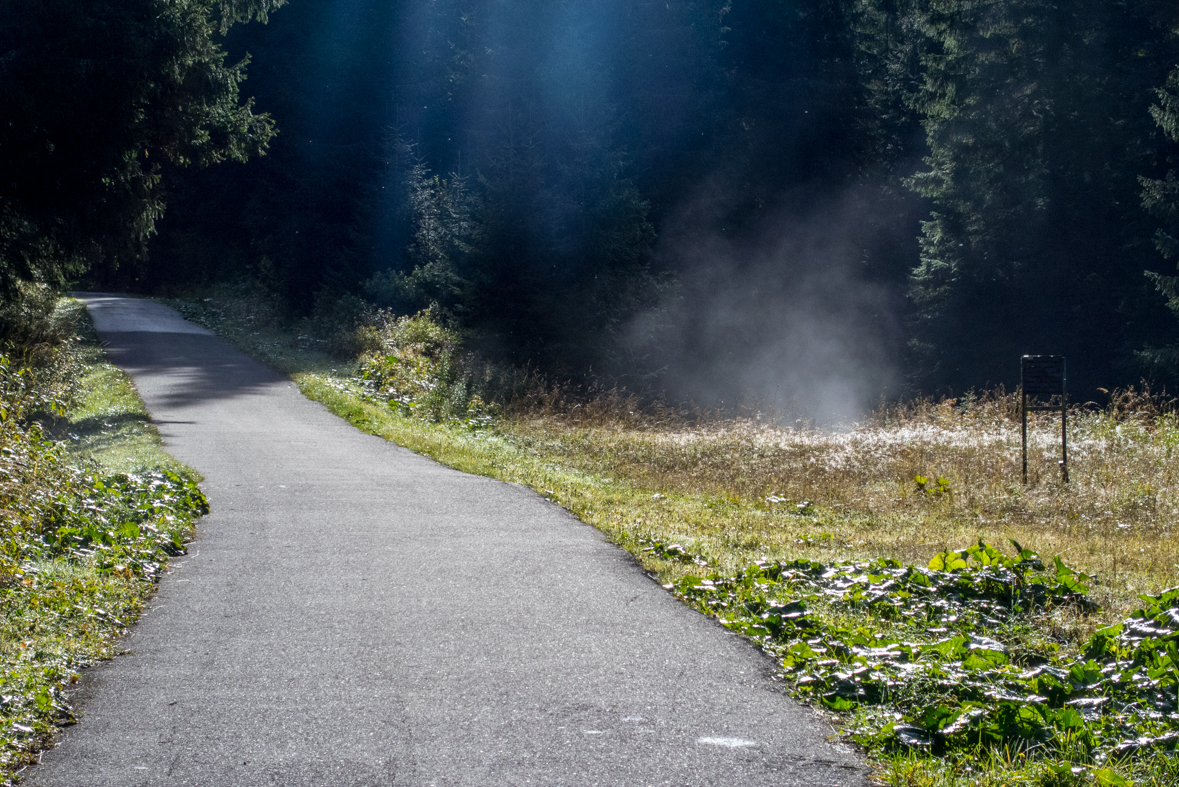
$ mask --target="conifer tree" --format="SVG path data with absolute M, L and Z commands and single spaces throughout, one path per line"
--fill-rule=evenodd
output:
M 921 57 L 922 84 L 915 97 L 930 148 L 925 170 L 911 177 L 910 185 L 933 204 L 921 236 L 921 261 L 911 274 L 911 295 L 916 314 L 914 347 L 926 379 L 956 386 L 1010 380 L 1017 356 L 1023 352 L 1090 353 L 1085 367 L 1095 379 L 1109 376 L 1118 347 L 1130 341 L 1144 304 L 1133 270 L 1144 262 L 1136 178 L 1154 155 L 1147 111 L 1153 85 L 1170 50 L 1141 8 L 1132 4 L 1085 0 L 1064 4 L 1043 0 L 925 0 L 915 14 L 927 42 Z
M 1167 260 L 1179 258 L 1179 181 L 1174 170 L 1170 170 L 1161 178 L 1141 177 L 1143 205 L 1149 213 L 1160 221 L 1161 225 L 1155 232 L 1154 241 L 1157 249 Z M 1165 86 L 1157 90 L 1158 103 L 1151 107 L 1151 114 L 1168 139 L 1179 144 L 1179 66 L 1169 75 Z M 1179 344 L 1173 343 L 1168 346 L 1148 346 L 1138 352 L 1138 358 L 1150 370 L 1173 379 L 1179 378 Z M 1146 276 L 1166 299 L 1167 307 L 1179 317 L 1179 276 L 1167 275 L 1147 270 Z M 1179 148 L 1172 150 L 1171 163 L 1179 159 Z
M 4 106 L 5 122 L 0 124 L 0 292 L 10 295 L 21 282 L 42 282 L 57 285 L 100 260 L 114 265 L 138 257 L 164 209 L 164 164 L 199 167 L 261 155 L 275 132 L 269 116 L 254 114 L 251 101 L 238 95 L 249 57 L 229 65 L 218 40 L 232 24 L 253 19 L 262 21 L 286 0 L 0 0 L 0 106 Z

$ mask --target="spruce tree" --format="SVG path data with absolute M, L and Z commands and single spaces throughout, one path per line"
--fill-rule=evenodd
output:
M 960 387 L 1014 380 L 1018 354 L 1030 352 L 1084 355 L 1073 376 L 1080 385 L 1103 385 L 1138 329 L 1148 323 L 1137 273 L 1144 261 L 1137 177 L 1154 157 L 1147 107 L 1170 49 L 1142 9 L 1132 4 L 1094 0 L 1060 3 L 1043 0 L 926 0 L 916 11 L 919 28 L 927 39 L 921 57 L 922 84 L 913 101 L 921 114 L 930 151 L 924 170 L 911 177 L 909 184 L 933 205 L 921 235 L 921 261 L 909 279 L 915 312 L 914 348 L 925 382 Z
M 269 116 L 254 113 L 251 100 L 239 97 L 249 57 L 229 65 L 218 39 L 231 25 L 251 19 L 262 20 L 286 0 L 0 0 L 0 105 L 4 106 L 5 122 L 0 123 L 0 293 L 10 294 L 24 281 L 58 285 L 100 260 L 114 265 L 138 258 L 164 209 L 164 164 L 202 167 L 261 155 L 275 132 Z

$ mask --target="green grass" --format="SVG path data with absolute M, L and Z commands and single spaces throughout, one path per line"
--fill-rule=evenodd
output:
M 8 785 L 26 767 L 37 760 L 38 752 L 53 742 L 58 728 L 76 721 L 69 699 L 69 689 L 79 678 L 79 670 L 99 660 L 111 658 L 119 653 L 119 638 L 139 615 L 152 589 L 151 581 L 136 581 L 97 570 L 93 563 L 56 560 L 30 562 L 20 585 L 0 592 L 0 686 L 6 701 L 0 713 L 0 784 Z
M 582 401 L 554 389 L 502 408 L 487 428 L 408 417 L 403 401 L 387 403 L 358 375 L 365 363 L 333 360 L 306 331 L 286 331 L 261 297 L 225 290 L 206 298 L 175 302 L 188 315 L 225 335 L 249 353 L 291 375 L 303 392 L 358 427 L 461 470 L 527 485 L 606 533 L 685 600 L 747 635 L 783 661 L 783 675 L 799 697 L 830 714 L 871 753 L 878 782 L 897 785 L 1102 784 L 1174 784 L 1176 766 L 1169 734 L 1179 730 L 1179 708 L 1169 699 L 1179 687 L 1179 662 L 1163 652 L 1173 633 L 1160 624 L 1145 644 L 1127 634 L 1095 635 L 1143 606 L 1140 597 L 1179 583 L 1179 540 L 1172 536 L 1179 514 L 1179 424 L 1157 398 L 1126 391 L 1106 410 L 1076 411 L 1070 418 L 1072 484 L 1058 482 L 1053 424 L 1040 417 L 1032 421 L 1031 485 L 1018 484 L 1018 423 L 1011 394 L 901 405 L 842 430 L 785 427 L 756 417 L 724 418 L 637 407 L 634 399 L 613 391 Z M 1055 683 L 1034 673 L 1042 668 L 1080 675 L 1049 702 L 1034 693 Z M 1070 712 L 1065 701 L 1109 698 L 1101 712 Z M 1114 744 L 1138 737 L 1163 741 L 1120 756 Z M 1034 558 L 1013 557 L 1012 539 L 1045 555 L 1039 572 Z M 950 554 L 983 540 L 1006 553 L 991 559 L 986 552 Z M 807 643 L 837 656 L 825 660 L 798 649 Z M 806 626 L 775 620 L 794 609 Z M 926 569 L 938 554 L 954 571 Z M 1093 659 L 1101 679 L 1085 679 L 1087 660 Z M 969 644 L 977 635 L 996 640 L 999 646 Z M 916 574 L 926 576 L 931 590 L 911 585 Z M 907 655 L 887 658 L 872 654 L 900 648 Z
M 165 451 L 159 433 L 150 422 L 150 416 L 127 375 L 108 361 L 100 346 L 89 319 L 80 303 L 74 302 L 64 308 L 77 310 L 78 330 L 81 340 L 74 349 L 72 367 L 76 369 L 67 420 L 54 426 L 53 435 L 64 443 L 74 458 L 93 461 L 109 473 L 133 473 L 147 471 L 171 471 L 200 480 L 199 476 Z
M 44 356 L 48 363 L 31 374 L 33 401 L 64 404 L 57 416 L 42 411 L 46 429 L 16 419 L 20 390 L 9 387 L 0 408 L 10 413 L 0 433 L 0 507 L 7 510 L 0 537 L 7 560 L 0 571 L 0 785 L 11 785 L 57 736 L 59 727 L 76 721 L 69 692 L 84 667 L 119 654 L 121 636 L 142 611 L 169 556 L 179 552 L 204 504 L 191 471 L 167 455 L 127 377 L 106 361 L 80 304 L 66 299 L 59 306 L 59 319 L 77 324 L 80 338 Z

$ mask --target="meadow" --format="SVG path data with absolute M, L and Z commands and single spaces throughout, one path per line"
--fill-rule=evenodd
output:
M 173 304 L 293 377 L 304 391 L 359 427 L 458 468 L 528 485 L 628 548 L 669 591 L 760 644 L 779 663 L 782 682 L 866 749 L 880 783 L 901 785 L 1034 784 L 1165 785 L 1179 779 L 1174 750 L 1179 740 L 1179 603 L 1179 549 L 1171 537 L 1177 514 L 1175 457 L 1179 428 L 1174 401 L 1146 390 L 1115 391 L 1105 406 L 1076 402 L 1069 414 L 1070 482 L 1060 479 L 1059 419 L 1037 414 L 1030 423 L 1029 484 L 1022 484 L 1018 392 L 990 391 L 957 398 L 894 403 L 849 424 L 821 427 L 752 408 L 724 413 L 674 407 L 618 391 L 577 388 L 490 367 L 461 353 L 461 339 L 425 316 L 375 319 L 363 325 L 283 324 L 261 295 L 224 290 Z

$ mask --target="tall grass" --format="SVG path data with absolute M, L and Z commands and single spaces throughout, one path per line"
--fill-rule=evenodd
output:
M 868 702 L 840 718 L 876 753 L 879 782 L 911 785 L 1024 784 L 1169 784 L 1175 769 L 1166 753 L 1146 751 L 1120 763 L 1108 758 L 1121 737 L 1172 731 L 1176 721 L 1118 705 L 1065 735 L 1059 703 L 1045 711 L 1035 739 L 999 721 L 1003 711 L 970 688 L 992 682 L 1027 692 L 1035 679 L 1021 672 L 1036 665 L 1069 672 L 1104 635 L 1094 631 L 1127 615 L 1143 595 L 1179 583 L 1179 549 L 1171 538 L 1179 510 L 1174 465 L 1179 429 L 1174 402 L 1145 390 L 1114 391 L 1108 406 L 1074 406 L 1069 413 L 1070 478 L 1066 485 L 1059 472 L 1059 420 L 1042 413 L 1030 417 L 1029 484 L 1022 484 L 1018 394 L 999 390 L 962 398 L 895 403 L 850 424 L 826 429 L 751 409 L 733 414 L 681 408 L 615 388 L 558 384 L 528 370 L 494 369 L 454 376 L 460 343 L 422 314 L 370 326 L 369 347 L 358 356 L 324 353 L 334 343 L 275 323 L 266 329 L 247 329 L 231 315 L 259 313 L 217 298 L 182 303 L 196 317 L 292 375 L 303 391 L 356 425 L 462 469 L 525 484 L 602 530 L 684 598 L 754 638 L 780 658 L 789 683 L 803 666 L 817 683 L 795 690 L 817 702 L 812 686 L 867 685 L 876 680 L 855 648 L 884 652 L 901 644 L 922 664 L 915 674 L 958 676 L 940 687 L 933 679 L 904 684 L 892 698 Z M 892 578 L 924 572 L 946 587 L 984 587 L 987 574 L 924 569 L 936 554 L 981 542 L 1015 553 L 1011 541 L 1063 560 L 1042 579 L 1061 593 L 1038 606 L 999 613 L 955 612 L 963 597 L 912 603 L 923 610 L 908 618 L 904 601 L 880 610 L 847 594 L 885 592 Z M 847 662 L 814 662 L 785 626 L 774 634 L 764 617 L 783 604 L 805 604 L 812 639 Z M 971 748 L 929 722 L 924 713 L 948 703 L 953 718 L 985 718 L 1004 742 Z M 425 406 L 433 395 L 462 379 L 466 396 L 481 395 L 490 417 L 472 423 L 461 410 Z M 993 670 L 945 654 L 982 632 L 1002 643 Z M 888 730 L 902 719 L 942 742 L 941 756 L 904 748 Z M 1134 696 L 1127 672 L 1107 675 L 1101 688 L 1076 686 L 1077 695 Z M 1088 584 L 1099 611 L 1068 588 Z M 910 673 L 903 663 L 872 667 L 895 677 Z M 839 696 L 822 695 L 823 707 L 846 707 Z M 819 575 L 834 577 L 835 586 L 813 585 Z M 1004 700 L 1007 711 L 1035 700 Z M 1067 566 L 1095 575 L 1094 584 Z
M 667 407 L 645 412 L 632 400 L 610 391 L 575 408 L 519 409 L 499 428 L 532 447 L 588 471 L 617 476 L 664 494 L 709 497 L 758 512 L 742 518 L 742 560 L 762 551 L 775 557 L 816 550 L 916 562 L 944 548 L 962 547 L 980 539 L 1000 545 L 1014 539 L 1067 559 L 1104 580 L 1099 592 L 1105 604 L 1121 610 L 1140 592 L 1155 592 L 1179 581 L 1179 542 L 1172 537 L 1179 518 L 1179 419 L 1169 399 L 1133 389 L 1114 393 L 1107 408 L 1073 406 L 1069 416 L 1070 483 L 1060 481 L 1060 416 L 1032 414 L 1029 426 L 1029 485 L 1021 484 L 1021 444 L 1018 393 L 996 392 L 968 399 L 926 400 L 889 406 L 854 424 L 835 429 L 779 425 L 767 420 L 674 415 Z M 827 532 L 831 537 L 808 545 L 805 532 Z M 696 537 L 703 548 L 718 549 L 705 531 Z

